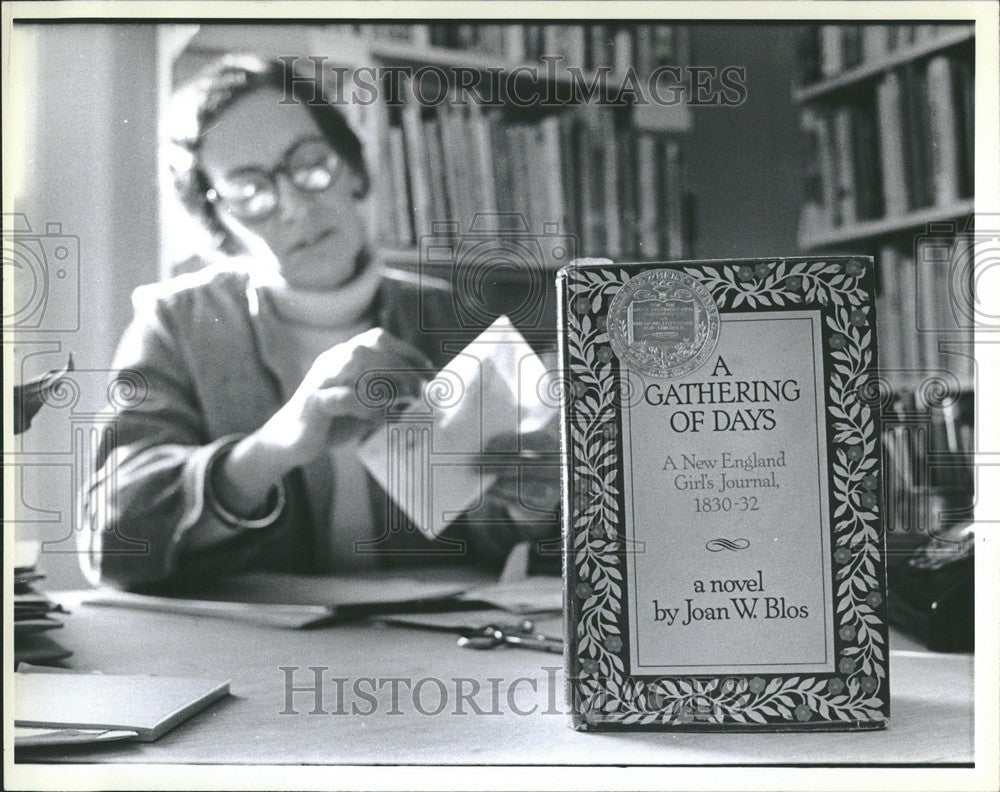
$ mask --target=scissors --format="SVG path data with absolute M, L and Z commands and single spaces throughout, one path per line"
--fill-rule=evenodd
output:
M 480 628 L 467 630 L 457 639 L 457 644 L 464 648 L 483 650 L 492 649 L 502 646 L 509 646 L 561 654 L 563 650 L 563 639 L 545 635 L 535 630 L 534 623 L 529 620 L 524 620 L 516 625 L 489 624 Z

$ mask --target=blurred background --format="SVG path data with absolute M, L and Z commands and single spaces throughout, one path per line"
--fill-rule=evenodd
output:
M 225 52 L 326 57 L 331 65 L 463 67 L 505 73 L 551 54 L 591 75 L 606 67 L 613 88 L 629 70 L 643 78 L 663 66 L 678 66 L 685 101 L 669 105 L 570 101 L 558 109 L 497 104 L 460 111 L 379 102 L 349 110 L 363 136 L 376 183 L 368 212 L 372 235 L 388 265 L 405 269 L 431 268 L 448 278 L 481 260 L 456 243 L 451 261 L 428 262 L 423 249 L 435 219 L 457 220 L 452 239 L 478 238 L 474 212 L 517 214 L 540 244 L 538 258 L 491 269 L 482 314 L 512 313 L 523 297 L 526 269 L 560 266 L 546 239 L 568 237 L 570 254 L 626 260 L 788 256 L 828 253 L 875 256 L 880 270 L 879 337 L 886 474 L 886 518 L 892 546 L 904 556 L 927 540 L 927 531 L 965 523 L 971 504 L 972 397 L 971 322 L 964 311 L 972 298 L 967 242 L 973 235 L 973 30 L 958 24 L 841 25 L 620 23 L 488 25 L 456 22 L 425 24 L 251 25 L 15 24 L 10 47 L 12 100 L 20 109 L 9 151 L 16 171 L 5 176 L 16 217 L 5 217 L 4 278 L 17 277 L 13 307 L 5 303 L 5 342 L 14 345 L 17 378 L 22 381 L 74 359 L 73 392 L 50 404 L 5 455 L 5 486 L 18 495 L 17 535 L 41 541 L 51 588 L 81 586 L 75 553 L 76 488 L 87 465 L 99 411 L 109 404 L 108 371 L 117 341 L 131 316 L 130 295 L 134 287 L 202 265 L 193 255 L 203 242 L 175 203 L 159 143 L 173 89 Z M 544 297 L 541 346 L 555 334 L 549 286 Z M 721 90 L 719 77 L 726 68 L 742 90 Z M 699 100 L 691 82 L 699 69 L 709 88 Z M 566 72 L 553 79 L 569 87 Z

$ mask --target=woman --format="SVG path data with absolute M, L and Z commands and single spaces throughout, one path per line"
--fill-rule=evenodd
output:
M 82 538 L 87 545 L 85 566 L 92 579 L 132 588 L 158 583 L 200 581 L 245 568 L 313 572 L 361 569 L 438 558 L 441 547 L 412 530 L 385 532 L 400 521 L 356 457 L 357 444 L 384 419 L 384 407 L 359 398 L 358 378 L 370 371 L 390 377 L 400 397 L 417 396 L 423 379 L 441 365 L 417 347 L 413 315 L 415 287 L 390 282 L 370 254 L 360 204 L 370 186 L 360 141 L 336 106 L 311 103 L 313 86 L 295 80 L 281 65 L 245 59 L 226 59 L 208 70 L 181 102 L 172 139 L 178 192 L 187 209 L 212 233 L 222 251 L 240 251 L 252 267 L 214 266 L 136 291 L 134 320 L 120 343 L 114 368 L 136 372 L 146 396 L 121 410 L 98 455 L 96 475 L 88 490 Z M 525 518 L 525 507 L 553 510 L 557 489 L 550 470 L 546 479 L 534 481 L 536 499 L 527 504 L 503 475 L 471 518 L 454 523 L 446 537 L 464 542 L 460 561 L 498 562 L 515 542 L 554 529 L 554 519 L 539 529 L 537 510 L 521 526 L 512 516 Z M 450 305 L 447 292 L 420 284 L 422 301 Z M 550 437 L 541 446 L 553 451 Z

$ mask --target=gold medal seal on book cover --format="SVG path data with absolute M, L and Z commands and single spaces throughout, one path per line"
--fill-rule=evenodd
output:
M 680 377 L 695 371 L 705 363 L 715 348 L 718 340 L 720 324 L 718 309 L 709 291 L 695 278 L 679 269 L 658 269 L 644 272 L 629 280 L 614 297 L 608 311 L 608 334 L 612 348 L 624 364 L 643 373 L 659 377 Z

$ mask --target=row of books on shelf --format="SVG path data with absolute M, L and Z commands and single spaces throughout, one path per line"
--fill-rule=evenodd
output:
M 931 43 L 973 33 L 973 25 L 964 24 L 907 24 L 829 25 L 809 26 L 800 32 L 798 63 L 798 83 L 804 86 L 835 76 L 868 63 L 877 62 L 894 51 Z
M 575 238 L 576 255 L 681 258 L 685 253 L 685 220 L 679 143 L 670 137 L 629 127 L 611 108 L 580 107 L 520 123 L 478 105 L 446 103 L 435 110 L 411 104 L 387 109 L 386 125 L 381 135 L 381 183 L 376 183 L 376 235 L 384 247 L 400 249 L 416 247 L 437 220 L 456 221 L 460 230 L 469 229 L 475 214 L 521 214 L 530 233 L 539 234 L 556 229 Z
M 887 492 L 896 495 L 926 491 L 930 488 L 948 492 L 964 492 L 971 497 L 974 481 L 971 455 L 975 452 L 974 431 L 974 391 L 966 390 L 947 394 L 944 398 L 927 400 L 922 398 L 919 389 L 899 393 L 883 411 L 883 430 L 882 437 L 886 462 Z M 897 509 L 906 506 L 898 501 L 893 504 Z M 899 515 L 913 519 L 917 515 Z
M 534 62 L 545 56 L 562 57 L 564 64 L 590 70 L 608 66 L 615 74 L 625 74 L 630 67 L 639 75 L 646 75 L 662 65 L 676 66 L 689 64 L 689 30 L 675 25 L 644 23 L 612 24 L 507 24 L 433 23 L 425 25 L 360 25 L 354 32 L 369 39 L 406 43 L 421 49 L 432 47 L 462 50 L 501 57 L 513 63 Z
M 893 245 L 884 245 L 879 254 L 880 291 L 876 304 L 880 366 L 890 383 L 911 385 L 929 378 L 938 378 L 950 387 L 971 388 L 974 382 L 973 317 L 968 315 L 967 306 L 971 305 L 972 282 L 959 282 L 964 276 L 971 280 L 971 272 L 965 272 L 937 256 L 926 254 L 921 241 L 916 241 L 915 252 Z
M 834 104 L 808 105 L 802 109 L 801 122 L 806 141 L 805 198 L 801 232 L 805 236 L 859 221 L 904 215 L 911 210 L 932 206 L 950 206 L 974 193 L 974 66 L 970 58 L 942 54 L 924 61 L 914 61 L 881 75 L 877 82 L 861 85 Z

